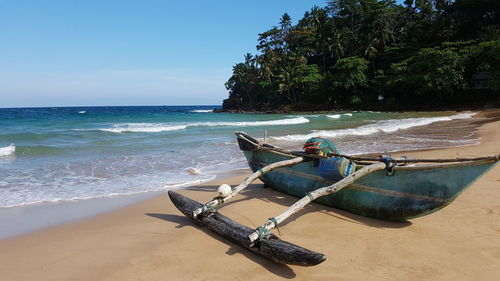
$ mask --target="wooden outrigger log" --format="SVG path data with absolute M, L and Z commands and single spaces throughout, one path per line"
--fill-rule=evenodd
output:
M 371 158 L 341 155 L 331 155 L 344 157 L 358 164 L 355 172 L 336 182 L 320 177 L 316 162 L 329 157 L 297 152 L 287 151 L 259 141 L 240 131 L 237 135 L 239 145 L 247 158 L 250 167 L 254 172 L 235 188 L 223 193 L 219 187 L 219 195 L 209 202 L 202 204 L 173 191 L 168 192 L 171 200 L 178 209 L 197 223 L 226 238 L 256 253 L 279 263 L 306 266 L 316 265 L 326 260 L 326 256 L 280 239 L 269 231 L 314 200 L 319 203 L 353 212 L 357 214 L 389 220 L 402 220 L 425 215 L 436 211 L 451 203 L 455 198 L 475 180 L 499 162 L 500 155 L 477 158 L 455 159 L 413 159 Z M 276 190 L 302 198 L 285 211 L 269 220 L 255 230 L 244 226 L 217 212 L 216 209 L 258 178 Z M 442 164 L 406 165 L 419 162 L 430 163 L 446 163 Z
M 244 226 L 219 213 L 214 211 L 204 215 L 199 215 L 193 218 L 193 211 L 201 207 L 202 204 L 193 200 L 174 191 L 168 191 L 169 197 L 177 208 L 188 217 L 192 218 L 198 224 L 207 228 L 223 237 L 248 249 L 255 253 L 259 254 L 276 262 L 280 263 L 305 266 L 311 266 L 316 265 L 326 260 L 326 255 L 312 251 L 282 240 L 272 234 L 261 240 L 257 243 L 250 243 L 249 239 L 249 235 L 254 232 L 254 229 Z

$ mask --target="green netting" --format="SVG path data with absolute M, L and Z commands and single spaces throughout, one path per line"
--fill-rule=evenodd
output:
M 337 149 L 331 140 L 325 138 L 319 137 L 313 137 L 308 139 L 304 145 L 303 149 L 308 153 L 311 153 L 323 155 L 327 155 L 330 153 L 338 153 Z

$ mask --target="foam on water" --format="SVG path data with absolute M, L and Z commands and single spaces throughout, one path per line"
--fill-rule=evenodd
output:
M 66 201 L 74 201 L 144 193 L 164 190 L 169 187 L 176 188 L 189 186 L 214 179 L 218 173 L 241 169 L 246 167 L 246 162 L 242 154 L 237 152 L 237 144 L 232 144 L 230 150 L 225 147 L 215 147 L 210 150 L 201 146 L 193 147 L 189 150 L 145 154 L 129 154 L 86 159 L 81 158 L 66 161 L 45 161 L 41 160 L 39 165 L 24 170 L 20 169 L 13 170 L 7 169 L 0 171 L 0 208 L 5 208 L 43 203 Z M 34 160 L 29 158 L 17 158 L 22 162 L 28 163 Z M 186 172 L 190 169 L 196 169 L 196 173 Z M 19 167 L 25 166 L 20 162 Z
M 191 125 L 193 126 L 236 126 L 240 127 L 261 126 L 269 126 L 286 125 L 303 124 L 311 122 L 306 118 L 301 116 L 301 117 L 292 118 L 275 120 L 257 121 L 235 122 L 215 122 L 195 123 Z
M 213 180 L 217 177 L 216 176 L 212 176 L 205 179 L 201 179 L 197 180 L 184 182 L 174 183 L 168 184 L 164 186 L 164 189 L 169 190 L 174 190 L 190 186 L 199 185 L 199 184 Z
M 295 141 L 302 141 L 311 137 L 319 136 L 332 138 L 340 136 L 352 135 L 359 136 L 369 135 L 381 132 L 387 133 L 419 126 L 428 125 L 435 122 L 445 121 L 449 121 L 457 119 L 465 119 L 470 118 L 476 113 L 464 113 L 456 115 L 448 116 L 413 118 L 395 119 L 378 121 L 372 124 L 356 127 L 358 128 L 352 128 L 336 130 L 315 130 L 308 134 L 298 134 L 272 137 L 272 139 L 278 140 Z
M 168 163 L 168 157 L 163 157 L 156 159 L 152 157 L 137 156 L 135 157 L 122 157 L 102 159 L 98 162 L 89 163 L 85 161 L 63 164 L 50 164 L 31 171 L 18 174 L 6 174 L 0 182 L 0 208 L 5 208 L 50 202 L 73 201 L 128 195 L 165 190 L 164 188 L 189 186 L 214 179 L 216 173 L 209 171 L 213 167 L 219 167 L 222 171 L 231 169 L 226 166 L 201 160 L 199 166 L 197 174 L 179 173 L 178 169 L 182 170 L 182 166 L 186 167 L 193 162 L 181 161 L 171 161 L 175 163 Z
M 340 114 L 326 115 L 328 118 L 333 119 L 338 119 L 342 117 L 343 116 L 350 117 L 354 115 L 351 113 L 343 113 L 345 114 Z
M 8 156 L 13 155 L 15 154 L 16 146 L 14 144 L 10 144 L 9 146 L 4 147 L 0 147 L 0 157 L 3 156 Z
M 178 125 L 174 125 L 166 123 L 130 123 L 116 124 L 109 128 L 101 128 L 96 130 L 115 133 L 132 132 L 136 132 L 155 133 L 159 132 L 183 130 L 189 127 L 199 127 L 204 126 L 208 127 L 225 126 L 243 127 L 260 126 L 268 126 L 289 125 L 310 123 L 309 119 L 302 117 L 298 117 L 294 118 L 282 119 L 276 120 L 256 121 L 234 122 L 197 122 Z M 91 129 L 79 129 L 82 130 L 93 130 Z
M 81 192 L 73 196 L 69 193 L 62 193 L 58 196 L 54 196 L 53 194 L 42 193 L 23 196 L 15 196 L 7 197 L 4 201 L 0 203 L 0 208 L 7 208 L 46 203 L 51 203 L 66 202 L 86 200 L 92 199 L 107 198 L 119 196 L 126 196 L 146 193 L 149 192 L 155 192 L 163 190 L 178 189 L 185 187 L 196 185 L 213 180 L 217 177 L 214 175 L 208 175 L 200 179 L 175 182 L 168 183 L 162 186 L 150 187 L 142 186 L 144 187 L 137 187 L 133 189 L 114 192 L 109 192 L 93 193 L 86 189 L 85 192 Z
M 196 113 L 211 113 L 214 111 L 210 109 L 211 110 L 192 110 L 189 112 Z
M 110 128 L 102 128 L 97 130 L 108 132 L 118 133 L 129 132 L 136 132 L 155 133 L 169 131 L 174 131 L 187 129 L 188 125 L 170 125 L 166 124 L 148 123 L 127 123 L 125 124 L 117 124 Z

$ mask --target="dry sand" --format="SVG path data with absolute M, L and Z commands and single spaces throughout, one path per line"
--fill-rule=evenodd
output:
M 284 279 L 311 280 L 500 280 L 500 166 L 496 166 L 448 206 L 436 213 L 406 222 L 388 222 L 363 217 L 313 203 L 280 227 L 284 239 L 310 249 L 325 253 L 328 259 L 320 265 L 308 268 L 276 264 L 222 239 L 195 225 L 172 205 L 166 194 L 121 209 L 69 224 L 61 225 L 0 241 L 0 280 L 187 280 L 279 280 Z M 254 183 L 220 211 L 246 226 L 257 227 L 269 217 L 278 214 L 297 199 L 262 187 L 262 183 Z M 405 155 L 424 157 L 469 157 L 500 154 L 500 121 L 483 124 L 477 133 L 482 139 L 480 145 L 447 149 L 405 153 Z M 245 174 L 191 188 L 181 192 L 199 201 L 206 201 L 214 196 L 215 188 L 222 182 L 237 185 L 249 172 Z

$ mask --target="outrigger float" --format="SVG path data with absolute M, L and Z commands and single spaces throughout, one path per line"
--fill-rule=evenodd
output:
M 209 202 L 202 204 L 173 191 L 168 192 L 171 200 L 178 209 L 197 223 L 230 240 L 256 253 L 280 263 L 305 266 L 314 266 L 326 260 L 326 256 L 280 239 L 270 231 L 312 201 L 332 207 L 345 210 L 357 214 L 385 220 L 407 220 L 432 213 L 450 204 L 457 196 L 477 179 L 499 162 L 500 155 L 476 158 L 446 159 L 415 159 L 401 158 L 393 159 L 387 156 L 376 158 L 351 156 L 336 154 L 321 155 L 305 153 L 301 151 L 288 151 L 260 141 L 242 132 L 236 132 L 238 143 L 254 173 L 248 177 L 237 187 L 231 188 L 226 185 L 219 188 L 219 195 Z M 269 219 L 261 226 L 255 229 L 244 226 L 217 212 L 216 209 L 236 195 L 257 178 L 261 179 L 265 184 L 281 192 L 301 198 L 286 211 Z M 354 165 L 354 171 L 337 181 L 325 178 L 317 163 L 333 158 L 347 160 Z

